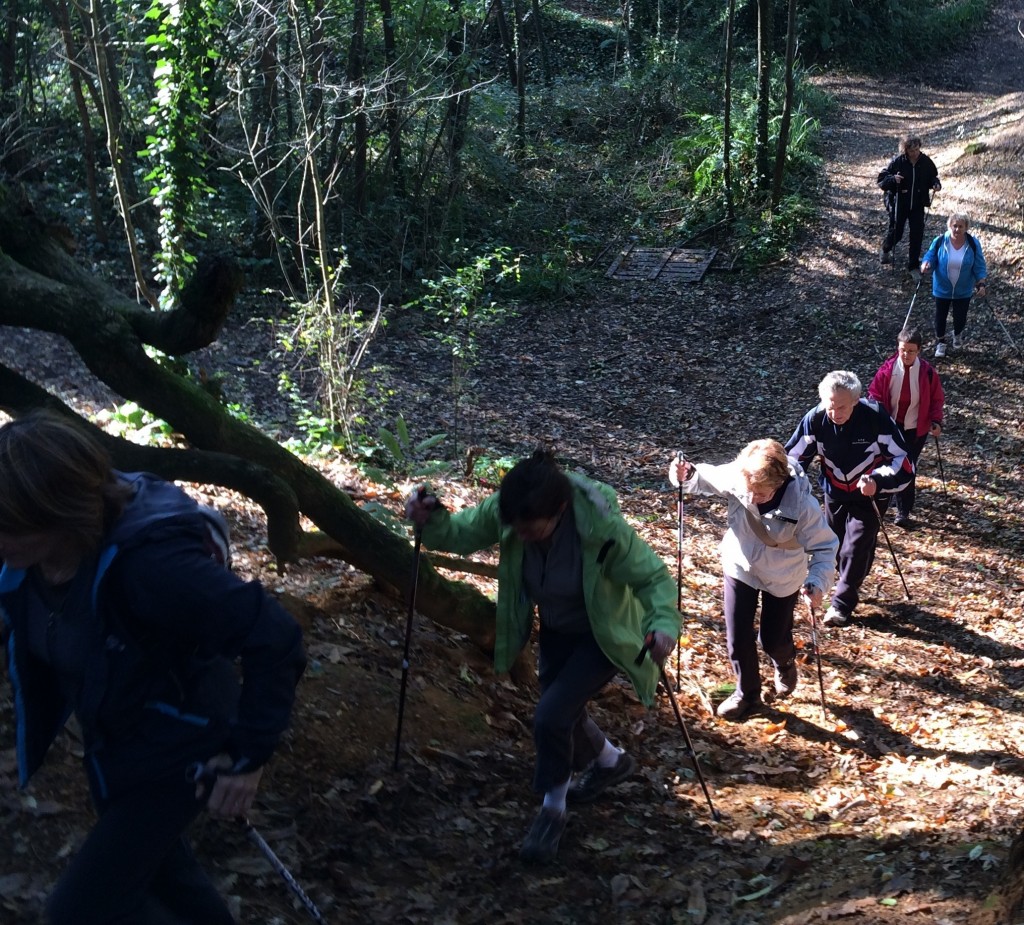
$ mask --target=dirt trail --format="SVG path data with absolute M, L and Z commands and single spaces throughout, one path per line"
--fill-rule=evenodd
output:
M 880 549 L 860 618 L 823 638 L 823 664 L 830 717 L 822 719 L 812 661 L 793 700 L 737 728 L 710 717 L 693 685 L 708 692 L 729 679 L 719 602 L 721 507 L 698 503 L 687 506 L 683 603 L 688 644 L 680 702 L 724 823 L 712 824 L 667 702 L 646 713 L 621 685 L 612 685 L 597 709 L 603 726 L 641 761 L 638 777 L 573 816 L 557 865 L 540 871 L 522 867 L 516 850 L 537 802 L 530 791 L 532 695 L 494 677 L 484 659 L 438 628 L 417 623 L 402 771 L 390 767 L 403 613 L 362 577 L 333 563 L 310 563 L 284 577 L 269 572 L 258 549 L 240 548 L 240 566 L 306 602 L 313 667 L 302 685 L 294 732 L 267 774 L 256 822 L 333 922 L 792 925 L 836 919 L 861 925 L 977 925 L 1024 800 L 1024 756 L 1021 752 L 1024 516 L 1018 475 L 1024 452 L 1023 369 L 985 306 L 972 306 L 970 347 L 942 364 L 948 402 L 944 491 L 932 451 L 923 459 L 920 502 L 923 530 L 892 536 L 914 600 L 908 605 L 885 549 Z M 874 178 L 907 126 L 921 135 L 944 180 L 927 232 L 935 234 L 954 205 L 971 213 L 993 268 L 993 306 L 1019 344 L 1024 342 L 1020 157 L 1024 44 L 1015 31 L 1024 6 L 1003 0 L 971 53 L 929 66 L 913 81 L 883 82 L 829 73 L 818 78 L 842 107 L 827 136 L 824 219 L 787 263 L 757 275 L 711 275 L 700 287 L 673 289 L 610 285 L 586 304 L 539 306 L 482 342 L 472 439 L 496 452 L 521 453 L 538 440 L 552 442 L 585 471 L 612 482 L 641 534 L 674 565 L 677 526 L 672 498 L 664 490 L 665 460 L 677 445 L 697 459 L 722 462 L 750 438 L 788 436 L 829 368 L 852 368 L 866 380 L 892 348 L 913 292 L 909 279 L 876 265 L 884 218 Z M 0 894 L 18 923 L 36 921 L 39 903 L 89 821 L 74 742 L 67 740 L 27 795 L 14 791 L 8 755 L 1 756 L 0 855 L 10 859 Z M 200 853 L 248 923 L 305 921 L 276 880 L 253 856 L 240 833 L 207 822 L 197 832 Z M 447 368 L 432 341 L 395 331 L 380 346 L 378 359 L 392 360 L 409 384 L 397 402 L 422 437 L 450 426 L 442 400 Z M 921 292 L 914 318 L 930 328 L 931 298 Z M 981 155 L 963 153 L 975 139 L 989 144 Z M 71 386 L 53 362 L 58 391 Z

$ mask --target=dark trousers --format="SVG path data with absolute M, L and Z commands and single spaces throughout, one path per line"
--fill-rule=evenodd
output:
M 959 336 L 965 328 L 970 298 L 962 299 L 950 299 L 935 297 L 935 328 L 937 337 L 942 340 L 946 335 L 948 315 L 951 307 L 953 314 L 953 331 L 955 335 Z
M 723 594 L 728 654 L 737 680 L 737 688 L 745 699 L 760 699 L 761 679 L 756 645 L 758 641 L 776 666 L 791 663 L 795 656 L 795 647 L 792 634 L 794 613 L 798 592 L 782 598 L 754 588 L 734 577 L 725 576 Z M 761 616 L 759 630 L 755 636 L 754 624 L 759 595 L 761 600 Z
M 178 777 L 142 787 L 98 807 L 99 818 L 81 848 L 59 880 L 49 900 L 47 909 L 49 925 L 233 925 L 234 920 L 222 898 L 194 857 L 182 834 L 203 805 L 194 796 L 195 785 L 186 781 L 184 767 Z
M 889 229 L 883 243 L 883 249 L 890 252 L 902 238 L 905 225 L 909 223 L 908 262 L 908 269 L 919 268 L 921 260 L 921 252 L 924 232 L 925 214 L 923 207 L 907 211 L 897 207 L 895 215 L 893 211 L 889 211 Z
M 587 712 L 587 703 L 617 674 L 617 668 L 603 653 L 592 633 L 566 634 L 542 628 L 539 637 L 539 677 L 541 693 L 534 716 L 534 736 L 537 752 L 534 782 L 535 790 L 542 793 L 566 782 L 574 771 L 581 771 L 595 759 L 603 747 L 606 737 Z
M 914 467 L 915 473 L 907 487 L 895 495 L 897 510 L 900 515 L 909 517 L 913 509 L 916 497 L 916 476 L 917 464 L 928 437 L 927 431 L 923 436 L 917 436 L 916 431 L 908 431 L 900 426 L 908 452 L 908 456 Z
M 859 503 L 836 500 L 831 497 L 826 497 L 826 519 L 840 542 L 837 558 L 838 578 L 832 597 L 832 605 L 843 614 L 851 615 L 860 601 L 860 588 L 873 563 L 877 536 L 880 528 L 879 515 L 884 516 L 889 502 L 889 496 L 880 497 L 876 494 L 877 515 L 874 507 L 858 498 Z

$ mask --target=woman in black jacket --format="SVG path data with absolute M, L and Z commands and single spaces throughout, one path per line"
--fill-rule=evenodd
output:
M 216 816 L 242 817 L 252 805 L 262 772 L 290 718 L 295 688 L 305 664 L 300 628 L 257 582 L 244 583 L 225 567 L 226 535 L 219 535 L 216 519 L 174 485 L 145 473 L 117 473 L 100 445 L 81 427 L 50 414 L 32 413 L 0 427 L 0 601 L 7 666 L 14 697 L 20 784 L 25 786 L 72 711 L 81 727 L 85 765 L 98 819 L 48 899 L 47 920 L 52 925 L 232 925 L 233 916 L 193 856 L 182 833 L 204 806 Z M 191 783 L 187 771 L 198 764 L 213 785 Z
M 905 225 L 909 222 L 909 236 L 907 269 L 916 280 L 920 279 L 920 262 L 924 231 L 925 209 L 931 204 L 931 192 L 941 190 L 937 167 L 931 159 L 921 151 L 921 139 L 908 134 L 900 140 L 900 153 L 878 175 L 877 184 L 884 191 L 889 220 L 888 231 L 882 244 L 881 264 L 891 263 L 893 247 L 902 239 Z

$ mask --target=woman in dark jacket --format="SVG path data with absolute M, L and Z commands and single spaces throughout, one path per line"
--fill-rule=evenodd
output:
M 82 729 L 87 776 L 99 818 L 51 894 L 47 909 L 50 925 L 177 924 L 230 925 L 234 918 L 190 852 L 182 833 L 204 805 L 216 816 L 242 817 L 252 805 L 262 772 L 288 722 L 297 683 L 305 663 L 299 627 L 256 582 L 244 583 L 225 568 L 226 534 L 180 488 L 150 475 L 114 471 L 103 449 L 82 427 L 48 414 L 33 413 L 0 427 L 0 604 L 7 665 L 14 696 L 20 783 L 25 786 L 72 711 Z M 204 765 L 209 786 L 188 781 L 187 768 Z M 233 662 L 240 659 L 241 683 Z
M 909 222 L 909 236 L 907 269 L 917 280 L 921 279 L 919 266 L 924 233 L 925 209 L 930 205 L 932 192 L 941 189 L 937 167 L 931 159 L 921 151 L 921 139 L 908 134 L 900 140 L 900 153 L 878 175 L 877 184 L 884 191 L 889 219 L 888 231 L 882 245 L 881 264 L 891 263 L 893 247 L 902 239 L 905 225 Z

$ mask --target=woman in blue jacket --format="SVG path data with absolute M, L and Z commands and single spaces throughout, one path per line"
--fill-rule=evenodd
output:
M 980 242 L 968 232 L 969 220 L 965 213 L 953 213 L 948 220 L 946 233 L 934 239 L 921 264 L 921 273 L 933 271 L 932 288 L 936 306 L 935 323 L 937 342 L 934 356 L 941 358 L 947 355 L 946 332 L 948 315 L 951 307 L 953 314 L 953 330 L 952 347 L 956 349 L 964 346 L 964 332 L 970 299 L 976 291 L 981 297 L 987 293 L 987 268 Z
M 98 819 L 47 901 L 49 925 L 151 925 L 181 921 L 197 925 L 231 925 L 235 919 L 189 850 L 183 832 L 204 806 L 214 815 L 243 817 L 252 805 L 262 772 L 289 720 L 295 689 L 305 663 L 299 626 L 254 582 L 245 583 L 226 568 L 226 537 L 192 499 L 174 485 L 148 474 L 115 472 L 103 448 L 80 426 L 50 414 L 34 412 L 0 427 L 0 603 L 7 667 L 14 697 L 20 785 L 25 786 L 72 711 L 82 731 L 85 765 Z M 213 786 L 188 781 L 187 769 L 202 764 Z

